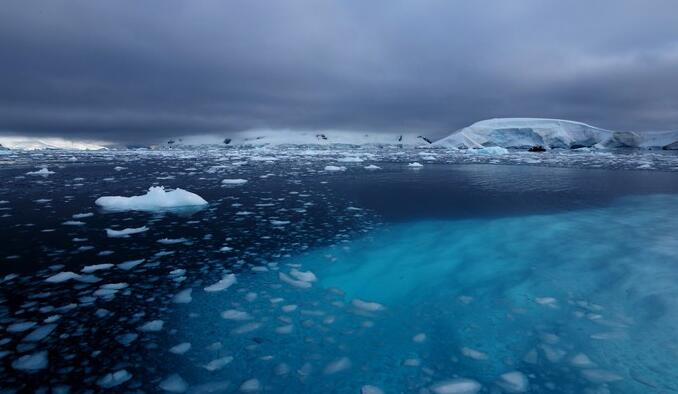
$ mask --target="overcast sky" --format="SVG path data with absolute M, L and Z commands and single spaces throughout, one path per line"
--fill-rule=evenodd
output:
M 179 135 L 215 133 L 221 135 L 252 128 L 329 130 L 334 129 L 385 132 L 415 132 L 437 137 L 481 119 L 496 117 L 551 117 L 578 120 L 609 129 L 630 130 L 678 129 L 678 1 L 445 0 L 307 0 L 132 1 L 76 0 L 3 0 L 0 12 L 0 128 L 1 134 L 44 135 L 130 142 L 144 142 Z

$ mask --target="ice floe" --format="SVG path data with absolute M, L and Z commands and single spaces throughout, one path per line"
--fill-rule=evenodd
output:
M 178 188 L 167 192 L 163 186 L 154 186 L 149 188 L 148 192 L 144 195 L 128 197 L 118 196 L 109 196 L 99 197 L 95 202 L 95 204 L 105 209 L 116 211 L 125 211 L 129 210 L 144 211 L 154 211 L 193 206 L 203 206 L 209 203 L 197 194 Z

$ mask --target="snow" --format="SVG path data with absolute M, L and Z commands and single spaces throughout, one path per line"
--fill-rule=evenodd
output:
M 204 288 L 205 292 L 218 292 L 223 291 L 227 289 L 231 286 L 236 283 L 236 278 L 234 274 L 226 274 L 222 279 L 215 283 L 211 285 Z
M 248 182 L 248 180 L 244 179 L 223 179 L 221 183 L 227 185 L 242 185 Z
M 136 228 L 126 228 L 122 230 L 115 230 L 107 228 L 106 233 L 109 238 L 126 238 L 130 235 L 136 234 L 148 231 L 148 227 L 144 226 Z
M 42 369 L 45 369 L 48 365 L 47 351 L 40 351 L 35 353 L 26 355 L 20 357 L 12 363 L 12 368 L 25 372 L 30 373 L 34 373 Z
M 105 209 L 117 211 L 126 211 L 130 210 L 141 211 L 156 211 L 168 209 L 192 206 L 201 206 L 209 204 L 203 198 L 198 195 L 179 188 L 167 192 L 163 186 L 154 186 L 149 188 L 148 192 L 144 195 L 128 197 L 118 196 L 106 196 L 98 198 L 95 202 L 95 204 Z
M 52 149 L 75 150 L 101 150 L 106 149 L 101 142 L 95 142 L 68 140 L 60 138 L 39 138 L 16 136 L 4 136 L 0 138 L 0 145 L 13 150 L 35 150 Z

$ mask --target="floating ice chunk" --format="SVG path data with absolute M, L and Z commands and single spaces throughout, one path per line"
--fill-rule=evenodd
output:
M 232 247 L 224 246 L 219 249 L 220 252 L 228 252 L 233 250 L 233 248 Z
M 256 392 L 261 390 L 261 384 L 258 380 L 253 378 L 245 381 L 242 383 L 239 389 L 243 392 Z
M 165 391 L 172 393 L 182 393 L 186 391 L 188 387 L 188 385 L 184 379 L 179 375 L 175 373 L 175 374 L 170 375 L 166 378 L 159 384 L 159 388 Z
M 191 302 L 192 300 L 192 289 L 188 288 L 190 289 L 185 289 L 174 295 L 173 300 L 174 303 L 186 304 Z
M 355 163 L 360 163 L 364 161 L 364 160 L 358 157 L 353 157 L 347 156 L 349 157 L 342 157 L 337 159 L 338 162 Z
M 352 364 L 348 357 L 342 357 L 330 363 L 325 367 L 324 372 L 326 374 L 333 374 L 350 368 Z
M 12 324 L 7 327 L 7 332 L 14 333 L 18 333 L 26 331 L 34 327 L 37 324 L 34 322 L 18 322 Z
M 66 221 L 62 222 L 62 225 L 73 226 L 80 226 L 85 225 L 85 222 L 72 220 L 68 220 L 70 221 Z
M 184 207 L 193 206 L 200 206 L 209 204 L 203 198 L 198 195 L 179 188 L 166 192 L 163 186 L 149 187 L 148 192 L 144 195 L 128 197 L 118 196 L 106 196 L 98 198 L 94 203 L 106 209 L 120 211 L 130 210 L 143 211 L 153 211 Z
M 336 172 L 345 171 L 346 169 L 346 167 L 342 166 L 337 166 L 329 165 L 324 167 L 324 171 L 332 172 Z
M 279 272 L 278 276 L 281 281 L 295 287 L 300 288 L 309 288 L 313 285 L 309 282 L 299 280 L 295 280 L 285 273 Z
M 51 283 L 61 283 L 70 280 L 74 279 L 78 279 L 82 276 L 80 275 L 72 272 L 67 271 L 63 272 L 60 272 L 45 279 L 46 282 Z
M 111 373 L 107 374 L 100 379 L 97 383 L 99 386 L 108 389 L 117 386 L 126 382 L 132 378 L 132 374 L 124 369 Z
M 352 305 L 356 308 L 365 311 L 373 312 L 380 311 L 384 310 L 385 308 L 383 305 L 375 302 L 370 302 L 359 299 L 355 299 L 352 301 Z
M 317 281 L 317 277 L 316 276 L 313 272 L 309 271 L 303 272 L 305 271 L 300 271 L 296 269 L 292 269 L 289 274 L 296 279 L 301 281 L 308 282 L 313 282 Z
M 557 308 L 557 301 L 555 298 L 551 297 L 538 297 L 534 299 L 537 304 L 553 308 Z
M 274 226 L 281 226 L 285 225 L 290 224 L 290 221 L 276 220 L 270 220 L 270 223 Z
M 436 394 L 474 394 L 481 390 L 481 384 L 474 380 L 462 378 L 458 378 L 440 382 L 435 384 L 431 386 L 431 390 Z
M 238 321 L 250 320 L 252 318 L 251 315 L 244 311 L 239 311 L 234 309 L 230 309 L 225 311 L 221 313 L 221 317 L 224 319 Z
M 170 238 L 164 238 L 157 240 L 158 241 L 156 242 L 167 245 L 173 244 L 184 243 L 188 241 L 188 239 L 184 238 L 168 239 Z
M 241 326 L 232 330 L 231 332 L 237 335 L 247 333 L 256 330 L 262 325 L 259 323 L 251 322 L 253 323 L 248 323 Z
M 22 341 L 33 342 L 38 342 L 42 340 L 51 334 L 57 326 L 57 324 L 46 324 L 37 328 L 26 336 Z
M 136 228 L 126 228 L 122 230 L 115 230 L 107 228 L 106 233 L 109 238 L 124 238 L 129 237 L 129 235 L 140 233 L 148 231 L 148 227 L 143 226 Z
M 86 266 L 81 269 L 81 272 L 86 273 L 91 273 L 96 271 L 109 269 L 109 268 L 113 267 L 113 264 L 106 263 L 104 264 L 98 264 L 94 265 Z
M 413 168 L 420 168 L 424 166 L 420 163 L 416 162 L 413 162 L 408 164 L 408 167 Z
M 281 334 L 288 334 L 292 333 L 293 329 L 294 329 L 294 325 L 290 324 L 282 326 L 276 328 L 275 331 L 276 333 Z
M 587 368 L 594 367 L 597 365 L 596 364 L 592 362 L 590 358 L 586 355 L 582 353 L 579 353 L 571 358 L 570 360 L 570 364 L 576 367 L 583 368 Z
M 170 352 L 174 354 L 181 355 L 185 354 L 187 352 L 191 349 L 191 344 L 187 342 L 185 342 L 174 346 L 169 349 Z
M 528 391 L 529 383 L 528 378 L 522 373 L 518 371 L 513 371 L 502 374 L 497 384 L 501 387 L 508 392 L 513 393 L 520 393 Z
M 472 149 L 468 150 L 468 152 L 477 154 L 486 155 L 499 155 L 508 154 L 509 152 L 506 148 L 495 146 L 491 146 L 493 147 L 485 147 L 477 149 Z
M 426 342 L 427 337 L 425 333 L 419 333 L 412 338 L 413 342 L 418 343 L 423 343 L 425 340 Z
M 128 346 L 138 338 L 138 334 L 134 333 L 128 333 L 116 336 L 116 341 L 124 346 Z
M 34 373 L 38 371 L 47 367 L 48 365 L 47 351 L 40 351 L 35 353 L 22 356 L 17 359 L 12 363 L 12 367 L 17 370 L 29 373 Z
M 371 170 L 377 170 L 382 168 L 373 164 L 371 164 L 369 165 L 364 167 L 364 169 Z M 365 386 L 363 387 L 367 387 L 369 386 Z
M 462 347 L 461 349 L 461 353 L 465 356 L 472 359 L 477 360 L 485 360 L 488 358 L 486 354 L 477 350 L 466 347 Z
M 26 175 L 49 176 L 47 175 L 50 175 L 56 173 L 52 171 L 45 167 L 44 167 L 39 170 L 35 171 L 27 172 Z
M 298 307 L 299 306 L 292 304 L 288 304 L 290 305 L 285 305 L 281 308 L 283 312 L 287 313 L 295 311 Z
M 593 383 L 608 383 L 623 380 L 621 376 L 609 371 L 604 370 L 600 369 L 586 369 L 581 371 L 582 376 L 586 379 Z
M 234 274 L 227 274 L 219 281 L 203 289 L 207 292 L 218 292 L 223 291 L 227 289 L 231 286 L 236 283 L 236 278 Z
M 378 387 L 371 385 L 365 385 L 361 387 L 361 391 L 360 394 L 384 394 L 384 391 Z
M 227 185 L 242 185 L 248 182 L 246 179 L 223 179 L 221 183 Z
M 74 219 L 81 219 L 93 216 L 95 214 L 91 213 L 81 213 L 77 214 L 73 214 L 72 217 Z
M 146 323 L 138 328 L 139 331 L 148 332 L 156 332 L 162 330 L 164 323 L 164 321 L 160 320 L 154 320 Z
M 116 267 L 123 270 L 128 270 L 132 269 L 145 261 L 145 259 L 137 259 L 139 260 L 134 260 L 126 261 L 117 265 Z
M 221 358 L 215 359 L 207 363 L 204 367 L 207 370 L 211 372 L 216 371 L 221 369 L 233 361 L 234 358 L 231 356 L 226 356 Z

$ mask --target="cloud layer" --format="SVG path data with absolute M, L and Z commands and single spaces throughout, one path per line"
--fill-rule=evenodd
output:
M 627 0 L 576 1 L 566 2 L 552 0 L 482 1 L 428 0 L 415 1 L 385 0 L 304 1 L 298 0 L 160 1 L 6 0 L 0 18 L 0 131 L 5 133 L 80 137 L 135 142 L 188 134 L 226 133 L 253 128 L 338 129 L 444 134 L 483 118 L 516 116 L 553 117 L 580 120 L 605 128 L 628 130 L 678 129 L 678 4 L 674 0 L 643 2 Z

